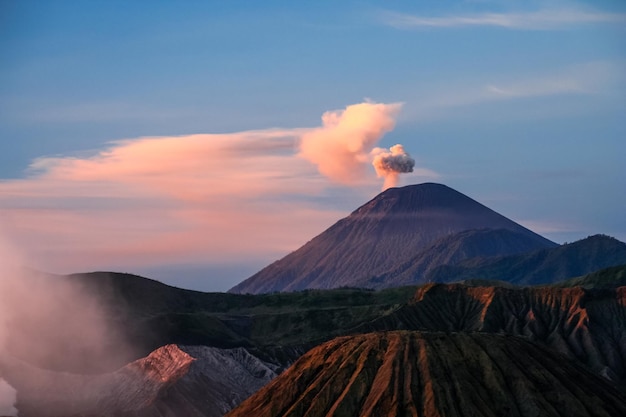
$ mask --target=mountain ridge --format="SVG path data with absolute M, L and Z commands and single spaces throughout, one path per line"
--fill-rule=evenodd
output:
M 427 273 L 427 280 L 435 282 L 447 282 L 477 278 L 505 280 L 518 285 L 534 285 L 554 282 L 591 273 L 598 270 L 626 263 L 626 244 L 612 237 L 599 234 L 553 248 L 541 249 L 522 254 L 485 258 L 477 258 L 462 260 L 456 264 L 441 265 Z
M 425 282 L 440 281 L 432 278 L 433 271 L 445 265 L 455 265 L 469 259 L 478 258 L 487 258 L 517 255 L 533 251 L 536 247 L 535 240 L 523 234 L 505 229 L 475 229 L 460 232 L 455 234 L 442 237 L 410 259 L 389 272 L 360 283 L 364 287 L 385 288 L 389 287 L 420 284 Z

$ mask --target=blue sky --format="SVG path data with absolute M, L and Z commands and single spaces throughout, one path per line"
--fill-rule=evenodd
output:
M 362 103 L 381 103 L 382 114 L 394 118 L 390 130 L 371 126 L 376 146 L 388 148 L 399 142 L 416 161 L 416 172 L 401 176 L 400 185 L 426 181 L 442 182 L 557 242 L 571 241 L 602 232 L 626 241 L 625 147 L 626 119 L 626 4 L 619 1 L 574 2 L 570 1 L 320 2 L 156 2 L 74 1 L 44 2 L 1 0 L 0 5 L 0 201 L 4 239 L 21 251 L 25 263 L 58 273 L 108 268 L 146 274 L 176 285 L 207 290 L 225 290 L 268 263 L 294 249 L 378 193 L 383 183 L 370 166 L 359 181 L 330 177 L 298 148 L 304 131 L 320 128 L 322 114 Z M 151 145 L 171 153 L 172 163 L 153 157 Z M 137 182 L 124 163 L 144 167 Z M 225 228 L 205 218 L 223 219 L 239 227 Z M 233 181 L 232 193 L 210 193 Z M 195 171 L 175 160 L 185 157 Z M 402 103 L 400 111 L 390 110 L 393 103 Z M 112 242 L 129 243 L 116 249 Z M 159 181 L 144 180 L 158 174 Z

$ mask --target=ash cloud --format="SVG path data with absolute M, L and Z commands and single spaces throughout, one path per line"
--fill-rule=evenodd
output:
M 384 178 L 383 190 L 397 185 L 400 173 L 412 173 L 415 166 L 415 160 L 407 153 L 402 145 L 397 144 L 388 149 L 376 148 L 372 151 L 373 159 L 372 163 L 379 178 Z

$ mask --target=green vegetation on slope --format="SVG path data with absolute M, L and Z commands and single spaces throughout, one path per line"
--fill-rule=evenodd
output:
M 67 278 L 78 281 L 86 290 L 98 296 L 114 321 L 114 325 L 125 330 L 127 339 L 134 345 L 139 347 L 138 355 L 144 355 L 165 344 L 174 343 L 191 345 L 198 344 L 226 348 L 243 346 L 254 349 L 276 346 L 297 346 L 300 350 L 343 333 L 347 329 L 388 314 L 413 299 L 417 287 L 413 286 L 376 291 L 348 288 L 329 290 L 306 290 L 298 292 L 256 295 L 220 293 L 205 293 L 176 288 L 134 275 L 104 272 L 71 275 Z
M 554 284 L 554 287 L 574 287 L 579 286 L 585 288 L 617 288 L 622 286 L 626 286 L 626 264 L 623 265 L 607 268 L 579 277 L 574 278 Z

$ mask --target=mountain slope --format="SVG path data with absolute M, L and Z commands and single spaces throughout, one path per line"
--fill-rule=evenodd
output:
M 338 338 L 311 350 L 284 373 L 229 413 L 228 417 L 346 416 L 381 417 L 414 416 L 436 417 L 469 416 L 611 416 L 626 415 L 626 398 L 609 383 L 556 353 L 515 337 L 481 334 L 455 334 L 404 332 L 388 332 Z
M 431 272 L 443 265 L 454 265 L 465 260 L 475 258 L 484 259 L 490 257 L 520 254 L 536 250 L 537 246 L 536 239 L 532 236 L 505 229 L 481 229 L 477 230 L 468 230 L 441 238 L 409 260 L 391 271 L 357 284 L 359 286 L 369 288 L 384 288 L 396 286 L 422 284 L 428 282 Z
M 601 269 L 626 263 L 626 244 L 614 238 L 603 235 L 595 235 L 572 243 L 553 248 L 538 250 L 523 254 L 485 259 L 476 258 L 462 261 L 455 265 L 443 265 L 430 271 L 427 275 L 427 279 L 433 282 L 447 282 L 478 278 L 483 279 L 497 279 L 520 285 L 531 285 L 551 283 L 591 273 Z
M 535 249 L 551 247 L 555 244 L 523 227 L 453 189 L 439 184 L 427 183 L 418 185 L 388 189 L 341 220 L 294 252 L 275 262 L 230 290 L 236 293 L 258 293 L 278 291 L 292 291 L 310 288 L 334 288 L 344 286 L 354 286 L 390 271 L 405 263 L 439 239 L 464 231 L 480 229 L 503 229 L 517 233 L 526 239 L 525 244 Z

